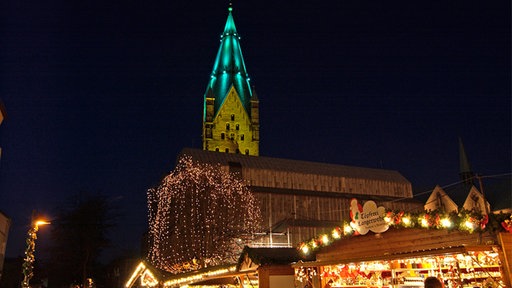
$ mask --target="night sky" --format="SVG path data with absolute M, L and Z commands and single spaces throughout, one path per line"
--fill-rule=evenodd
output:
M 462 139 L 474 172 L 484 175 L 511 174 L 511 64 L 510 1 L 327 1 L 233 1 L 233 13 L 247 69 L 260 100 L 261 141 L 260 155 L 265 156 L 399 170 L 419 192 L 459 181 L 458 137 Z M 138 248 L 141 235 L 147 227 L 146 190 L 154 185 L 173 168 L 177 153 L 184 147 L 201 148 L 203 98 L 228 13 L 228 1 L 6 1 L 0 8 L 0 96 L 6 107 L 7 117 L 0 127 L 0 210 L 13 219 L 6 252 L 8 257 L 22 255 L 31 213 L 34 209 L 51 216 L 55 207 L 80 192 L 105 194 L 118 207 L 120 218 L 116 233 L 124 233 L 124 237 L 113 235 L 114 246 L 109 253 L 115 256 Z

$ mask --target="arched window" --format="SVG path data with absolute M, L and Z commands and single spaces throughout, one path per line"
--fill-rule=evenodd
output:
M 225 138 L 225 134 L 223 133 L 221 133 L 221 139 L 224 140 Z
M 241 141 L 244 141 L 244 136 L 243 133 L 240 137 Z
M 215 151 L 218 152 L 219 152 L 219 148 L 216 148 Z
M 230 130 L 230 124 L 228 123 L 226 123 L 226 130 Z
M 235 115 L 233 114 L 231 114 L 231 121 L 234 121 L 235 119 Z
M 236 124 L 236 130 L 239 130 L 239 124 Z

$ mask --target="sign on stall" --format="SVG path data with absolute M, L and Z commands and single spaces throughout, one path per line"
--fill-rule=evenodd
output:
M 366 201 L 362 206 L 357 199 L 353 198 L 351 201 L 350 207 L 351 227 L 361 235 L 365 235 L 369 231 L 376 233 L 380 233 L 384 232 L 388 230 L 389 226 L 384 219 L 386 209 L 382 206 L 377 207 L 376 203 L 373 201 Z

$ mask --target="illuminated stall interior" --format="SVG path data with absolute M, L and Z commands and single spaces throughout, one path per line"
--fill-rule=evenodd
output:
M 294 263 L 296 279 L 304 283 L 310 281 L 313 287 L 324 287 L 328 282 L 333 287 L 423 287 L 423 282 L 426 277 L 433 276 L 442 280 L 446 287 L 510 287 L 510 262 L 512 247 L 512 234 L 502 232 L 494 235 L 488 232 L 476 233 L 430 229 L 406 228 L 408 229 L 391 229 L 383 233 L 362 235 L 344 239 L 316 251 L 316 261 Z

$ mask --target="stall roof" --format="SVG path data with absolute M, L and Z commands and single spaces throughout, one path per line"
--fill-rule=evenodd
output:
M 460 253 L 465 253 L 469 251 L 488 251 L 492 250 L 492 246 L 486 245 L 479 245 L 475 246 L 460 246 L 426 250 L 408 251 L 410 252 L 388 254 L 381 256 L 382 255 L 374 256 L 369 256 L 358 258 L 333 259 L 325 261 L 308 261 L 306 262 L 300 261 L 293 264 L 292 267 L 296 268 L 303 267 L 316 267 L 361 262 L 375 261 L 379 260 L 384 261 L 395 260 L 405 258 L 410 258 L 426 256 L 433 256 L 449 254 Z
M 487 232 L 481 233 L 471 233 L 460 231 L 441 229 L 430 229 L 407 228 L 403 229 L 391 229 L 382 233 L 369 233 L 365 235 L 354 236 L 338 240 L 329 246 L 322 247 L 315 251 L 316 261 L 297 263 L 293 267 L 302 266 L 317 266 L 369 261 L 380 260 L 389 260 L 430 255 L 435 255 L 480 250 L 488 250 L 498 243 L 496 237 Z
M 302 256 L 296 248 L 253 248 L 246 246 L 242 252 L 237 265 L 237 270 L 242 271 L 255 271 L 259 266 L 270 265 L 290 265 L 300 260 L 310 261 L 314 259 L 314 255 Z

